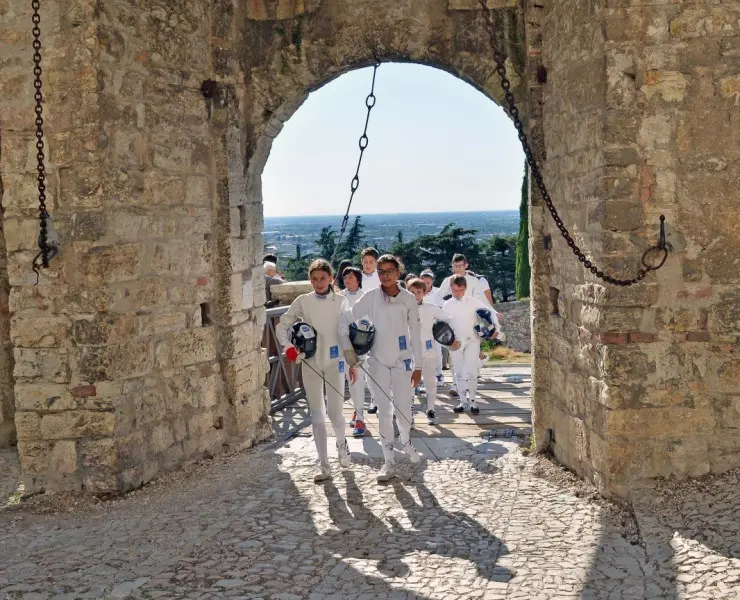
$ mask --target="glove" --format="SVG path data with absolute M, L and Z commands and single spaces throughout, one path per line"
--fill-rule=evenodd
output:
M 288 361 L 295 364 L 299 364 L 305 357 L 305 353 L 300 353 L 296 347 L 292 345 L 288 345 L 285 350 L 285 355 Z
M 360 362 L 354 350 L 345 350 L 343 353 L 346 363 L 351 367 L 356 367 Z

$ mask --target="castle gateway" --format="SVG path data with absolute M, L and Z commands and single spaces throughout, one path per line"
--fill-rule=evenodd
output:
M 8 0 L 0 6 L 1 205 L 0 256 L 0 441 L 17 439 L 27 489 L 121 492 L 224 445 L 249 445 L 270 435 L 260 339 L 264 322 L 261 173 L 274 137 L 310 92 L 344 72 L 379 60 L 421 63 L 449 71 L 501 104 L 503 97 L 479 3 L 475 0 L 66 0 L 41 3 L 41 23 L 47 203 L 62 246 L 37 283 L 30 263 L 39 250 L 31 8 L 26 1 Z M 696 476 L 740 466 L 740 211 L 740 3 L 678 0 L 662 4 L 599 0 L 487 0 L 520 112 L 554 204 L 577 244 L 597 266 L 618 277 L 634 278 L 644 251 L 657 242 L 659 215 L 664 214 L 670 253 L 664 266 L 629 288 L 605 284 L 582 267 L 555 226 L 536 187 L 531 194 L 532 323 L 534 348 L 533 391 L 537 445 L 611 495 L 625 495 L 639 479 L 670 474 Z

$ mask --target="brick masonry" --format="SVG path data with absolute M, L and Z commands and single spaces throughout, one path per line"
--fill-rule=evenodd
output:
M 351 69 L 369 64 L 374 56 L 433 65 L 459 76 L 496 101 L 501 99 L 478 9 L 466 0 L 384 0 L 346 3 L 290 0 L 60 1 L 43 7 L 46 139 L 49 159 L 50 204 L 64 249 L 36 287 L 29 267 L 36 241 L 30 15 L 26 2 L 10 0 L 0 7 L 4 43 L 0 51 L 0 106 L 3 116 L 0 163 L 5 250 L 0 253 L 0 309 L 9 289 L 8 310 L 0 310 L 0 366 L 9 369 L 12 345 L 13 380 L 2 378 L 3 422 L 13 413 L 27 488 L 126 491 L 184 462 L 231 445 L 251 444 L 269 435 L 261 338 L 264 310 L 261 174 L 273 139 L 310 91 Z M 603 286 L 584 272 L 552 226 L 536 189 L 531 192 L 530 253 L 532 262 L 533 396 L 538 447 L 549 443 L 559 460 L 597 483 L 604 493 L 626 495 L 635 480 L 664 474 L 697 475 L 738 465 L 740 255 L 735 191 L 738 186 L 739 9 L 736 3 L 680 2 L 657 4 L 563 2 L 497 2 L 493 17 L 507 54 L 512 82 L 552 196 L 576 240 L 599 265 L 631 277 L 645 247 L 655 241 L 658 214 L 667 214 L 673 252 L 666 267 L 632 289 Z M 535 76 L 540 63 L 549 70 L 546 84 Z M 206 80 L 217 82 L 204 98 L 201 85 Z

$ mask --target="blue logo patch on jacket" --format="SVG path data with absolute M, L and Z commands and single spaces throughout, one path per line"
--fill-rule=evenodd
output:
M 401 351 L 405 351 L 407 348 L 406 336 L 399 336 L 399 347 Z
M 432 340 L 426 340 L 425 344 L 427 350 L 431 350 L 433 347 Z
M 334 345 L 336 346 L 331 346 L 329 350 L 330 359 L 337 359 L 339 356 L 339 350 L 338 346 Z
M 406 370 L 407 371 L 411 371 L 411 359 L 404 359 L 404 362 L 403 360 Z
M 344 373 L 345 371 L 345 362 L 342 360 L 341 359 L 338 363 L 338 372 L 340 373 Z

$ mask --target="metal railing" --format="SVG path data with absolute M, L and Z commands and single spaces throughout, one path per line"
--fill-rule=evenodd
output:
M 263 335 L 262 346 L 267 350 L 269 359 L 269 371 L 265 384 L 269 392 L 271 403 L 271 415 L 276 412 L 294 403 L 298 400 L 305 397 L 300 367 L 288 362 L 283 355 L 283 350 L 276 336 L 276 326 L 281 316 L 287 312 L 288 306 L 273 307 L 266 310 L 266 321 Z

